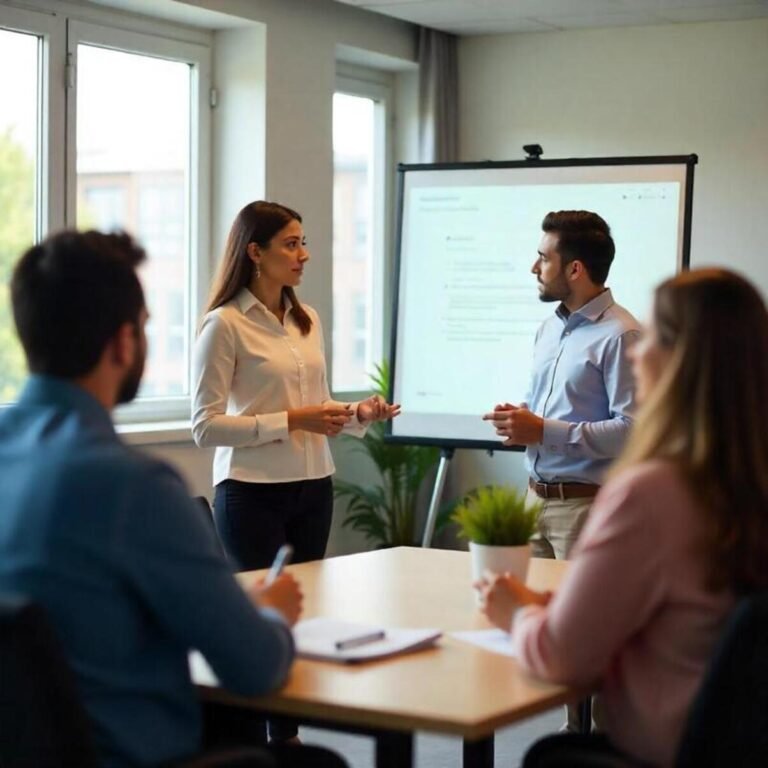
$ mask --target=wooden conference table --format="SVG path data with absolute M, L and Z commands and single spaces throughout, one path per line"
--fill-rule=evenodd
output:
M 464 740 L 464 768 L 493 768 L 494 730 L 579 698 L 581 692 L 531 679 L 521 671 L 515 659 L 490 652 L 444 635 L 434 648 L 379 661 L 353 665 L 297 659 L 286 687 L 266 697 L 242 698 L 220 689 L 200 668 L 193 671 L 204 697 L 274 714 L 289 715 L 306 724 L 375 736 L 377 768 L 411 768 L 413 761 L 413 736 L 417 730 L 461 736 Z M 289 567 L 305 592 L 304 618 L 326 616 L 391 627 L 438 628 L 445 632 L 489 628 L 490 624 L 479 614 L 472 594 L 469 555 L 464 552 L 403 547 L 328 559 Z M 554 589 L 560 581 L 566 564 L 559 561 L 533 559 L 529 570 L 528 583 L 536 589 Z M 258 571 L 239 576 L 245 582 L 257 577 Z

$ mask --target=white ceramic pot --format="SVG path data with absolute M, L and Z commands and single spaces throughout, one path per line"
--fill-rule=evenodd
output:
M 484 545 L 470 542 L 469 547 L 471 558 L 473 582 L 481 578 L 486 570 L 497 574 L 510 573 L 525 583 L 531 554 L 531 548 L 530 544 L 519 546 L 498 546 Z

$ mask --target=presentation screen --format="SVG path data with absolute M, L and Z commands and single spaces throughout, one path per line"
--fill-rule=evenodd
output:
M 688 265 L 693 177 L 696 157 L 615 158 L 446 165 L 401 165 L 399 169 L 399 224 L 395 282 L 396 290 L 390 365 L 392 401 L 402 404 L 402 414 L 387 427 L 388 441 L 458 447 L 501 448 L 491 424 L 480 419 L 498 403 L 523 401 L 528 390 L 535 332 L 542 321 L 553 313 L 558 304 L 541 302 L 531 268 L 536 259 L 543 217 L 551 210 L 582 209 L 599 213 L 611 227 L 617 250 L 607 283 L 617 301 L 642 321 L 648 316 L 654 285 Z

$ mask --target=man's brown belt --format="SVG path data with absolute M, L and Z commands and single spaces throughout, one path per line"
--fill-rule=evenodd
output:
M 583 483 L 549 483 L 537 482 L 529 478 L 529 487 L 537 496 L 543 499 L 556 499 L 565 500 L 575 498 L 590 498 L 595 496 L 600 489 L 599 485 Z

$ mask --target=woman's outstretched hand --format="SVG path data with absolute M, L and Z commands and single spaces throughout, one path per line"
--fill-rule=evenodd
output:
M 362 423 L 377 421 L 384 421 L 396 417 L 400 412 L 401 408 L 399 404 L 388 404 L 382 396 L 378 395 L 373 395 L 358 404 L 357 413 L 358 421 Z

